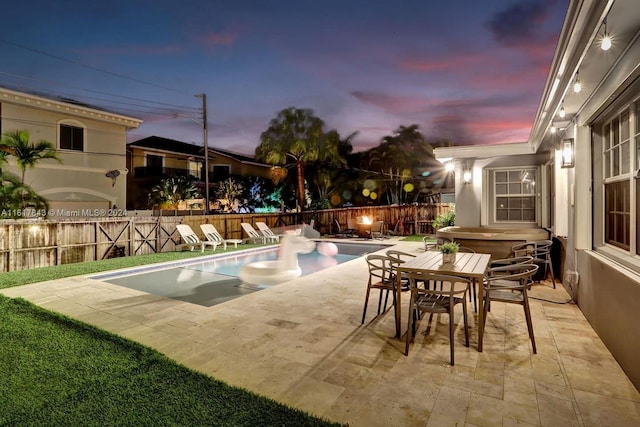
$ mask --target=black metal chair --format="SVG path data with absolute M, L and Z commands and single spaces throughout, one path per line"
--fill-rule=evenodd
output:
M 555 289 L 556 285 L 551 256 L 551 250 L 553 243 L 551 240 L 539 240 L 537 241 L 528 242 L 512 246 L 512 250 L 515 257 L 524 256 L 529 256 L 533 257 L 533 263 L 541 267 L 542 277 L 545 281 L 550 271 L 551 275 L 553 287 Z

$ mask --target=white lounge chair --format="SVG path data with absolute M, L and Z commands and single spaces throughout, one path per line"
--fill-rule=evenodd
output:
M 217 249 L 218 244 L 208 241 L 202 241 L 192 229 L 189 225 L 185 224 L 179 224 L 175 226 L 184 241 L 184 245 L 190 248 L 191 251 L 193 251 L 195 246 L 199 246 L 202 252 L 204 252 L 205 247 L 208 246 L 212 247 L 215 252 L 216 247 Z
M 279 243 L 280 235 L 276 235 L 268 226 L 266 223 L 262 222 L 256 222 L 256 224 L 263 236 L 268 240 L 275 243 Z
M 200 227 L 204 235 L 207 239 L 209 241 L 217 243 L 218 245 L 222 245 L 225 251 L 228 243 L 233 244 L 237 248 L 238 243 L 242 243 L 242 239 L 224 239 L 218 231 L 213 224 L 201 224 Z
M 241 225 L 243 229 L 247 234 L 249 236 L 249 240 L 253 242 L 254 243 L 260 242 L 261 241 L 264 245 L 266 242 L 266 237 L 262 235 L 255 230 L 251 224 L 247 223 L 241 223 Z

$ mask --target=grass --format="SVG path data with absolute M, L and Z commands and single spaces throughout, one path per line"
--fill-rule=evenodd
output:
M 424 235 L 417 235 L 413 234 L 415 235 L 409 235 L 404 237 L 399 240 L 403 241 L 418 242 L 423 242 L 423 239 Z
M 244 390 L 233 387 L 177 364 L 160 353 L 136 343 L 57 314 L 49 312 L 23 300 L 0 296 L 0 372 L 0 425 L 43 426 L 59 425 L 90 426 L 118 425 L 145 426 L 323 426 L 336 425 Z
M 242 389 L 236 388 L 180 365 L 156 351 L 124 338 L 38 307 L 21 299 L 12 299 L 0 295 L 0 412 L 0 425 L 48 426 L 53 425 L 95 426 L 114 425 L 157 426 L 321 426 L 339 425 L 318 418 Z M 0 274 L 0 288 L 153 263 L 185 259 L 203 255 L 195 251 L 153 254 L 42 268 Z M 239 250 L 259 245 L 243 245 Z

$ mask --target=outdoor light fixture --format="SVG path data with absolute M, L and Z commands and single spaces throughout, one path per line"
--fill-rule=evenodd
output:
M 610 35 L 607 31 L 607 18 L 605 18 L 603 22 L 604 28 L 604 32 L 601 41 L 601 50 L 606 51 L 610 49 L 612 45 L 612 40 Z
M 466 184 L 470 184 L 472 181 L 472 173 L 471 169 L 465 168 L 463 172 L 463 183 Z
M 559 111 L 558 115 L 560 118 L 564 118 L 566 114 L 564 106 L 564 100 L 562 100 L 561 105 L 561 107 Z
M 553 135 L 554 134 L 557 132 L 557 129 L 553 121 L 553 119 L 550 127 L 550 131 Z
M 582 86 L 579 77 L 579 69 L 576 73 L 575 79 L 573 85 L 573 90 L 576 94 L 577 93 L 581 92 L 582 88 Z
M 561 143 L 561 168 L 570 168 L 574 167 L 574 141 L 573 137 L 568 139 L 563 139 Z
M 451 172 L 454 171 L 455 167 L 454 163 L 453 162 L 449 162 L 445 164 L 445 169 L 447 172 Z

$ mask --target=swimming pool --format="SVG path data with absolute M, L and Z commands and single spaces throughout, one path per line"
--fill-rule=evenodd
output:
M 242 282 L 238 277 L 240 269 L 245 264 L 258 261 L 275 260 L 277 256 L 278 245 L 263 249 L 208 256 L 204 259 L 183 261 L 169 264 L 142 267 L 122 272 L 112 272 L 91 276 L 94 279 L 152 294 L 209 307 L 269 287 L 265 285 L 250 285 Z M 391 246 L 383 244 L 361 244 L 349 242 L 334 242 L 338 248 L 338 254 L 333 257 L 322 256 L 316 251 L 306 254 L 298 254 L 298 261 L 304 276 Z

